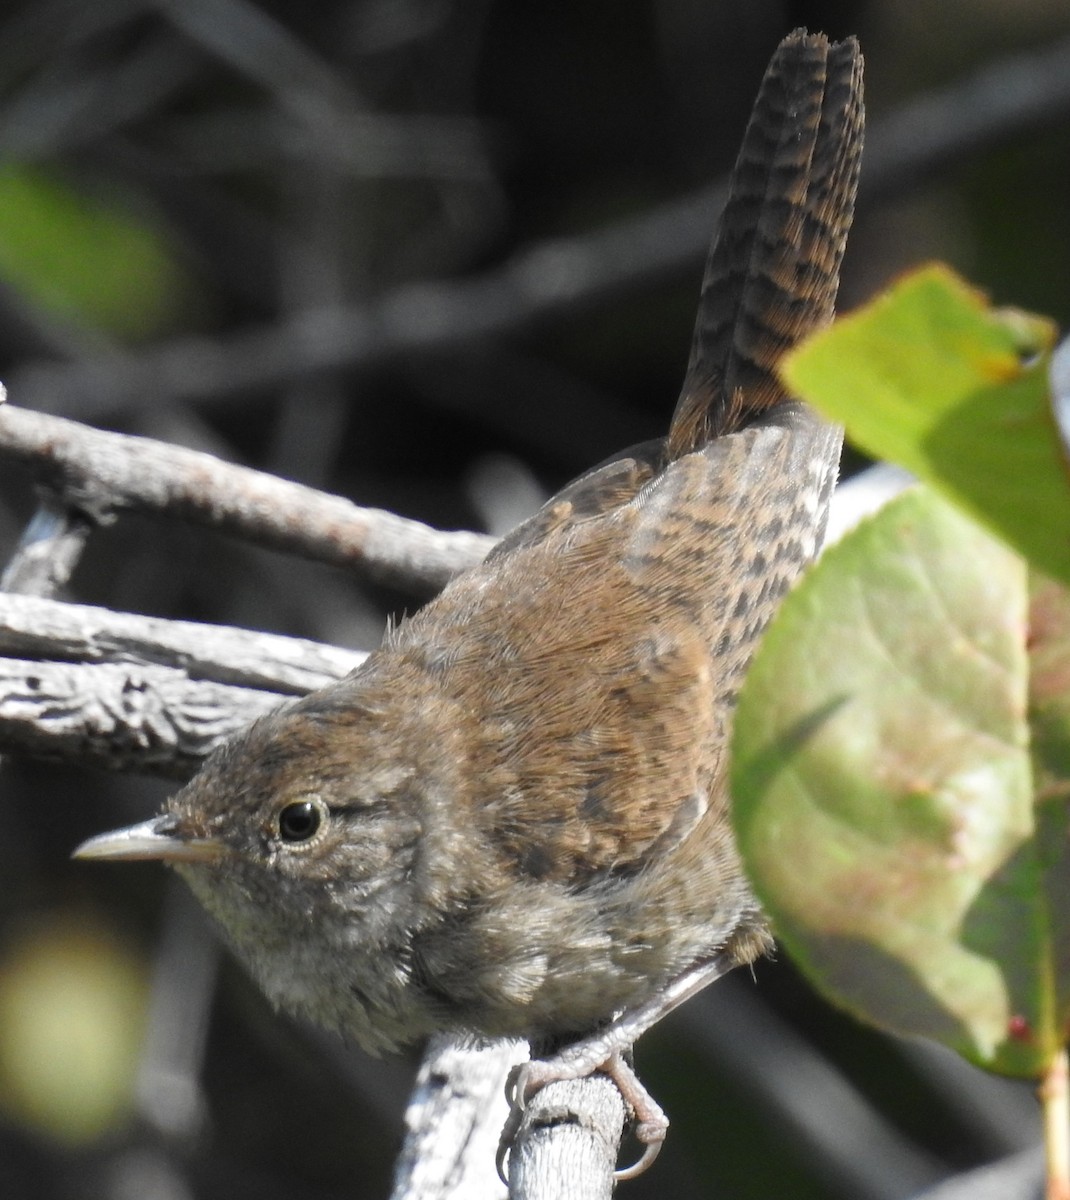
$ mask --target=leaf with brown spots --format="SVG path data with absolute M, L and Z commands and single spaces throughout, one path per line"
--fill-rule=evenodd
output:
M 741 695 L 733 741 L 735 813 L 741 852 L 779 937 L 821 988 L 863 1018 L 899 1032 L 935 1037 L 992 1070 L 1037 1075 L 1062 1045 L 1070 1009 L 1070 864 L 1067 853 L 1067 665 L 1070 661 L 1070 600 L 1046 583 L 1034 590 L 1031 629 L 1026 568 L 1017 555 L 931 493 L 918 488 L 901 497 L 831 550 L 786 601 L 758 653 Z

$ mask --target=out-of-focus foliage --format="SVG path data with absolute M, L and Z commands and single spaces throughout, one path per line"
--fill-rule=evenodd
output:
M 189 302 L 189 282 L 168 248 L 162 229 L 136 216 L 118 196 L 95 197 L 67 182 L 32 168 L 10 163 L 0 173 L 0 276 L 25 295 L 29 302 L 125 339 L 143 339 L 172 329 Z
M 84 914 L 60 911 L 46 918 L 28 919 L 11 929 L 0 962 L 0 1109 L 24 1125 L 69 1144 L 82 1144 L 118 1129 L 133 1110 L 133 1080 L 141 1044 L 146 981 L 142 962 L 104 926 L 92 923 Z

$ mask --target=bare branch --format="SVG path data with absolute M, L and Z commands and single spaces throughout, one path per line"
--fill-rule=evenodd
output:
M 530 1100 L 510 1155 L 510 1194 L 525 1200 L 607 1200 L 613 1194 L 615 1165 L 625 1120 L 624 1102 L 615 1084 L 604 1075 L 595 1075 L 581 1079 L 550 1083 Z
M 363 661 L 360 652 L 260 632 L 153 618 L 29 597 L 0 595 L 0 656 L 0 694 L 0 749 L 74 761 L 84 757 L 93 764 L 187 778 L 207 750 L 289 695 L 301 694 L 339 678 Z M 857 503 L 868 504 L 866 482 L 882 468 L 839 489 L 833 503 L 842 523 Z M 159 690 L 151 699 L 141 691 L 159 682 Z M 28 657 L 58 661 L 19 661 Z M 0 409 L 0 434 L 5 414 Z
M 406 1113 L 406 1138 L 396 1165 L 392 1200 L 500 1200 L 506 1191 L 495 1170 L 495 1152 L 508 1113 L 504 1089 L 511 1067 L 527 1059 L 527 1043 L 504 1041 L 473 1045 L 470 1040 L 436 1034 L 427 1045 Z
M 506 1193 L 493 1164 L 507 1113 L 503 1087 L 512 1067 L 528 1058 L 526 1042 L 499 1041 L 473 1046 L 469 1040 L 439 1034 L 428 1043 L 406 1115 L 407 1135 L 396 1169 L 392 1200 L 498 1200 Z M 549 1085 L 531 1099 L 509 1158 L 510 1194 L 520 1200 L 553 1200 L 566 1196 L 578 1200 L 595 1200 L 613 1193 L 613 1175 L 624 1118 L 624 1104 L 615 1085 L 604 1075 Z
M 3 751 L 103 768 L 145 772 L 183 780 L 191 776 L 210 751 L 262 715 L 280 705 L 280 697 L 274 693 L 190 679 L 181 671 L 167 667 L 112 663 L 78 664 L 4 659 L 0 661 L 0 747 Z
M 376 578 L 411 589 L 434 592 L 454 575 L 482 559 L 495 540 L 468 532 L 443 532 L 381 510 L 362 508 L 345 499 L 214 458 L 209 455 L 149 439 L 102 432 L 69 420 L 6 405 L 0 407 L 0 453 L 26 464 L 48 485 L 92 516 L 118 509 L 163 513 L 230 533 L 278 550 L 349 568 L 360 566 Z
M 78 511 L 57 498 L 44 496 L 21 537 L 15 552 L 0 578 L 0 592 L 35 597 L 47 597 L 55 594 L 68 582 L 95 524 Z
M 299 696 L 344 676 L 364 660 L 364 653 L 311 641 L 231 627 L 162 619 L 24 596 L 0 595 L 0 655 L 74 662 L 158 665 L 181 669 L 191 680 L 208 681 Z

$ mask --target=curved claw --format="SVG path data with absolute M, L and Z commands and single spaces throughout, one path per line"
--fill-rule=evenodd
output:
M 509 1108 L 509 1113 L 501 1134 L 495 1156 L 496 1173 L 507 1188 L 509 1184 L 506 1166 L 513 1142 L 519 1131 L 529 1096 L 530 1063 L 520 1063 L 510 1072 L 505 1085 L 505 1095 Z
M 524 1111 L 530 1096 L 538 1089 L 531 1087 L 531 1062 L 524 1062 L 514 1067 L 507 1078 L 505 1089 L 505 1096 L 510 1108 Z
M 654 1162 L 658 1156 L 664 1142 L 664 1132 L 655 1140 L 645 1141 L 643 1153 L 635 1163 L 628 1167 L 615 1170 L 612 1176 L 615 1182 L 630 1180 L 635 1178 L 644 1173 Z M 640 1141 L 644 1141 L 641 1134 L 641 1126 L 636 1129 L 636 1136 Z
M 495 1166 L 499 1179 L 509 1189 L 509 1182 L 506 1165 L 512 1146 L 512 1137 L 515 1131 L 507 1137 L 508 1129 L 508 1124 L 500 1139 L 495 1155 Z

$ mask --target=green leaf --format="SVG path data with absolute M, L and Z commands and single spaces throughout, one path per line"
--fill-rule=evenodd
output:
M 135 1075 L 141 1046 L 146 997 L 146 981 L 141 963 L 104 927 L 77 917 L 70 919 L 57 915 L 29 920 L 9 933 L 0 964 L 0 1110 L 5 1116 L 75 1146 L 117 1131 L 131 1116 Z
M 150 337 L 171 325 L 191 299 L 191 281 L 172 254 L 162 230 L 136 214 L 118 196 L 94 197 L 44 170 L 9 163 L 0 170 L 0 275 L 41 307 L 130 340 Z
M 1070 584 L 1070 485 L 1049 403 L 1047 369 L 1055 327 L 1045 319 L 1014 311 L 990 309 L 983 296 L 946 268 L 932 265 L 907 276 L 873 302 L 843 318 L 787 356 L 781 371 L 790 390 L 845 426 L 850 439 L 873 456 L 897 462 L 942 491 L 1050 575 Z
M 858 1015 L 897 1032 L 935 1037 L 982 1065 L 1008 1073 L 1036 1075 L 1061 1047 L 1070 1010 L 1070 867 L 1067 862 L 1066 809 L 1061 792 L 1035 803 L 1031 757 L 1026 573 L 1020 558 L 936 496 L 921 488 L 906 493 L 831 549 L 786 600 L 761 645 L 741 694 L 733 735 L 733 794 L 740 851 L 779 938 L 819 986 Z M 1066 662 L 1068 623 L 1042 639 Z M 1060 690 L 1052 756 L 1064 731 L 1065 697 Z

